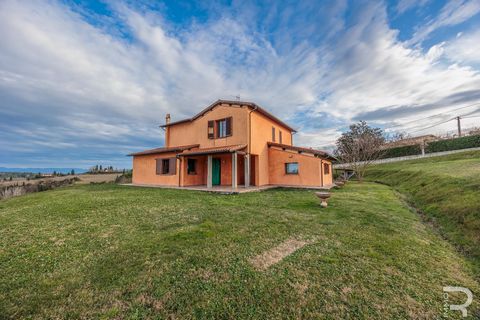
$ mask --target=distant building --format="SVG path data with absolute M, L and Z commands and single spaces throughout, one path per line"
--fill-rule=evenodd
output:
M 431 142 L 441 140 L 440 138 L 434 135 L 424 135 L 420 136 L 408 138 L 407 138 L 387 143 L 383 146 L 383 149 L 389 149 L 399 147 L 407 146 L 418 145 L 422 147 Z

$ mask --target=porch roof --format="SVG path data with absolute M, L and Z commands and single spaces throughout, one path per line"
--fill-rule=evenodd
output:
M 324 151 L 314 149 L 310 148 L 300 147 L 283 144 L 271 142 L 268 142 L 268 146 L 271 147 L 276 147 L 281 148 L 285 150 L 291 150 L 299 152 L 303 152 L 308 153 L 328 159 L 335 161 L 337 160 L 336 158 Z
M 234 145 L 217 147 L 203 148 L 192 150 L 185 151 L 177 155 L 180 156 L 184 156 L 205 155 L 211 154 L 226 153 L 230 153 L 241 150 L 245 148 L 246 148 L 246 144 L 241 144 L 237 145 Z
M 129 154 L 128 156 L 136 156 L 143 155 L 156 154 L 172 152 L 177 152 L 199 147 L 199 144 L 192 144 L 194 145 L 190 145 L 171 147 L 166 147 L 151 149 L 139 152 Z

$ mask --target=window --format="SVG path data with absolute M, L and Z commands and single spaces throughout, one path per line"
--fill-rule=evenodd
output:
M 283 143 L 282 140 L 282 131 L 279 131 L 279 143 L 282 144 Z
M 329 164 L 325 163 L 323 164 L 324 168 L 324 174 L 330 174 L 330 168 Z
M 221 120 L 217 121 L 217 138 L 227 137 L 226 130 L 226 119 Z
M 188 159 L 187 162 L 187 173 L 190 174 L 196 174 L 196 164 L 197 160 L 195 159 Z
M 209 121 L 208 124 L 208 137 L 209 139 L 213 139 L 214 137 L 218 138 L 222 138 L 227 137 L 232 135 L 232 118 L 230 117 L 228 118 L 222 119 L 214 121 Z
M 285 170 L 286 174 L 298 174 L 298 163 L 296 162 L 292 162 L 294 163 L 286 163 L 285 166 Z
M 162 159 L 162 174 L 167 174 L 169 173 L 170 165 L 170 159 Z
M 161 159 L 156 159 L 156 174 L 159 175 L 166 175 L 170 174 L 171 175 L 175 175 L 176 173 L 176 158 L 165 158 Z
M 214 123 L 216 122 L 212 121 L 208 121 L 208 139 L 214 139 Z
M 272 127 L 272 142 L 275 142 L 275 129 L 276 128 Z

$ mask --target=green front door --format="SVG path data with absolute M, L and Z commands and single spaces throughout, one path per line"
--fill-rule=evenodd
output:
M 216 158 L 213 158 L 212 161 L 212 185 L 220 185 L 221 179 L 220 181 L 221 171 L 220 159 Z

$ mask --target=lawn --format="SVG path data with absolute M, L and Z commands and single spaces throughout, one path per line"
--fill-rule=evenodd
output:
M 455 245 L 459 251 L 463 252 L 476 267 L 477 278 L 480 279 L 480 151 L 471 151 L 446 156 L 378 165 L 372 168 L 369 172 L 367 179 L 384 183 L 393 187 L 406 196 L 407 200 L 422 211 L 426 220 L 432 223 L 440 230 L 441 234 Z
M 447 285 L 468 287 L 477 298 L 480 288 L 467 261 L 429 225 L 423 224 L 419 216 L 408 208 L 388 186 L 371 183 L 350 183 L 343 189 L 335 191 L 327 209 L 321 209 L 312 191 L 280 189 L 230 196 L 189 191 L 117 186 L 108 184 L 75 186 L 0 201 L 0 318 L 122 318 L 131 319 L 154 318 L 215 318 L 230 319 L 303 318 L 328 319 L 351 318 L 431 319 L 445 316 L 442 287 Z M 255 269 L 252 259 L 279 245 L 307 243 L 282 260 L 264 269 Z M 467 309 L 470 315 L 480 315 L 479 299 Z M 466 297 L 450 294 L 448 303 L 463 303 Z M 460 318 L 460 312 L 448 311 L 450 318 Z

